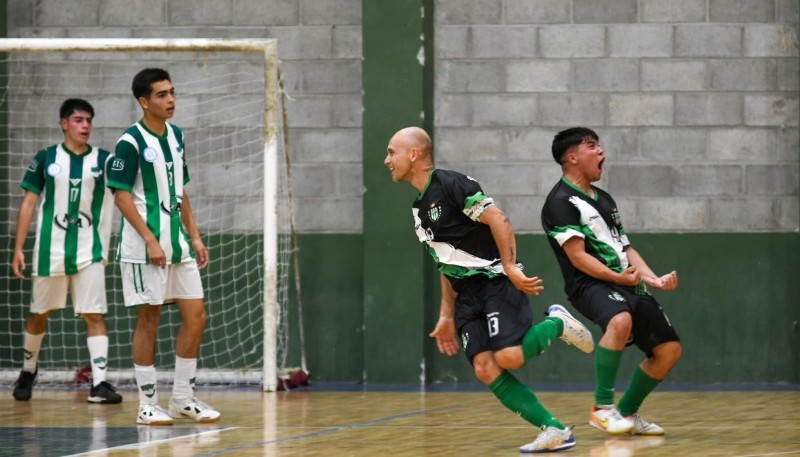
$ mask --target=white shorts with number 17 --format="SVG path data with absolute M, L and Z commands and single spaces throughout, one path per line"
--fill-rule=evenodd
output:
M 174 303 L 176 299 L 202 299 L 204 295 L 202 283 L 196 261 L 192 260 L 181 263 L 167 265 L 165 269 L 149 264 L 131 263 L 121 262 L 124 302 L 127 307 L 146 304 L 151 305 L 159 305 L 167 303 Z

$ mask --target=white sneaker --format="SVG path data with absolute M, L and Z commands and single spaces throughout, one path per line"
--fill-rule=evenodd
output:
M 519 448 L 519 453 L 542 453 L 555 452 L 570 449 L 577 444 L 572 433 L 572 427 L 563 430 L 550 426 L 543 426 L 542 431 L 532 443 L 523 446 Z
M 169 415 L 175 418 L 187 417 L 201 423 L 205 423 L 216 422 L 221 418 L 221 414 L 210 406 L 194 398 L 192 398 L 182 404 L 178 404 L 172 399 L 170 400 L 168 409 Z
M 593 406 L 590 415 L 589 424 L 596 428 L 605 431 L 610 434 L 615 435 L 631 433 L 635 426 L 634 421 L 630 418 L 623 417 L 614 405 L 599 407 Z
M 144 425 L 172 425 L 174 421 L 160 406 L 149 404 L 140 404 L 137 419 L 137 424 Z
M 563 324 L 563 332 L 560 338 L 568 344 L 574 346 L 583 352 L 590 353 L 594 350 L 594 344 L 592 336 L 588 329 L 581 322 L 576 319 L 562 306 L 558 304 L 552 304 L 545 314 L 549 317 L 553 317 L 562 320 Z
M 634 422 L 634 427 L 630 434 L 634 435 L 657 436 L 665 435 L 665 430 L 661 427 L 655 424 L 647 422 L 643 419 L 637 414 L 630 415 L 626 418 Z

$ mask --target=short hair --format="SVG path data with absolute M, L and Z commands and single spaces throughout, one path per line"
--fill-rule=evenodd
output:
M 160 68 L 146 68 L 136 74 L 133 79 L 132 86 L 132 90 L 134 97 L 138 100 L 140 97 L 149 98 L 152 93 L 152 87 L 154 83 L 162 81 L 171 81 L 170 75 L 167 71 Z
M 599 141 L 599 137 L 595 131 L 585 127 L 574 127 L 558 132 L 554 137 L 552 145 L 552 154 L 554 159 L 557 163 L 562 164 L 563 157 L 567 151 L 571 148 L 579 145 L 588 139 Z
M 71 98 L 64 101 L 61 106 L 59 111 L 59 115 L 60 119 L 65 119 L 70 117 L 74 113 L 78 111 L 86 112 L 90 114 L 93 119 L 94 115 L 94 110 L 91 104 L 87 101 L 83 99 L 75 98 Z

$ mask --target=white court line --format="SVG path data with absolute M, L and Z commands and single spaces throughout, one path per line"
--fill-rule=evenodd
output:
M 756 454 L 750 454 L 746 455 L 734 456 L 732 457 L 763 457 L 770 456 L 783 455 L 800 454 L 800 448 L 799 450 L 768 453 Z
M 188 438 L 196 436 L 200 436 L 218 433 L 238 429 L 241 427 L 227 427 L 227 428 L 211 430 L 197 433 L 192 433 L 165 439 L 149 441 L 141 443 L 137 443 L 118 446 L 93 450 L 88 452 L 69 455 L 63 457 L 91 456 L 92 454 L 105 453 L 112 450 L 131 450 L 142 449 L 154 445 Z

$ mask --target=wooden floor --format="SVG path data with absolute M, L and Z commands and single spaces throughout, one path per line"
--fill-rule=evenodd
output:
M 500 405 L 489 392 L 342 392 L 314 390 L 314 386 L 307 390 L 273 393 L 237 389 L 226 391 L 216 389 L 199 392 L 198 397 L 220 409 L 223 417 L 219 423 L 201 426 L 184 419 L 169 427 L 136 427 L 137 392 L 123 390 L 124 402 L 119 405 L 93 405 L 86 403 L 86 391 L 46 390 L 37 387 L 30 402 L 14 402 L 10 390 L 0 390 L 0 455 L 48 456 L 79 455 L 126 456 L 183 456 L 206 455 L 251 456 L 518 456 L 517 447 L 533 440 L 538 431 Z M 668 430 L 665 437 L 612 437 L 590 427 L 586 421 L 592 397 L 590 392 L 564 393 L 538 393 L 540 400 L 566 424 L 575 424 L 576 447 L 562 455 L 583 456 L 800 456 L 800 391 L 783 392 L 655 392 L 647 401 L 640 414 Z M 162 405 L 169 396 L 162 390 Z

